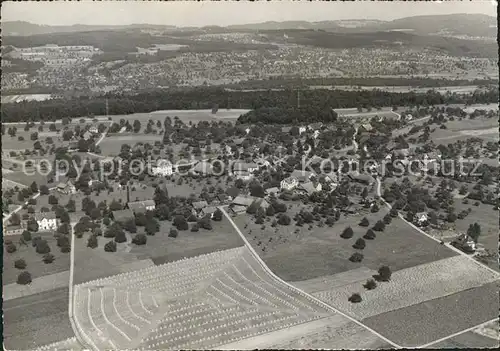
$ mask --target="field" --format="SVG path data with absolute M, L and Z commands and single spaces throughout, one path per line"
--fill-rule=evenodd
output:
M 304 295 L 274 280 L 261 267 L 247 248 L 240 247 L 171 263 L 76 286 L 76 296 L 75 315 L 77 324 L 82 330 L 87 342 L 102 348 L 120 349 L 134 347 L 150 349 L 192 349 L 213 348 L 252 336 L 330 316 L 332 313 Z
M 74 336 L 69 319 L 68 310 L 68 288 L 66 287 L 11 300 L 3 301 L 4 325 L 3 333 L 5 348 L 9 350 L 27 350 L 56 342 L 65 339 L 70 338 Z
M 46 233 L 32 233 L 32 237 L 40 236 L 47 241 L 55 258 L 53 262 L 49 264 L 46 264 L 42 261 L 43 255 L 35 253 L 35 249 L 29 241 L 26 246 L 17 244 L 21 235 L 13 235 L 7 237 L 17 246 L 17 251 L 13 253 L 8 253 L 4 250 L 3 265 L 3 285 L 14 283 L 17 281 L 17 277 L 22 270 L 20 270 L 14 267 L 15 260 L 22 258 L 26 261 L 27 266 L 26 270 L 31 274 L 32 279 L 69 270 L 69 253 L 61 253 L 60 249 L 57 245 L 56 239 L 50 231 Z
M 499 286 L 498 281 L 477 288 L 465 290 L 457 293 L 418 304 L 378 315 L 363 320 L 363 322 L 393 341 L 407 347 L 413 347 L 419 345 L 423 345 L 484 322 L 498 317 L 498 292 Z M 479 344 L 471 344 L 470 347 L 479 347 Z
M 369 112 L 364 109 L 360 112 L 355 108 L 350 108 L 334 109 L 340 117 L 359 118 L 372 118 L 376 116 L 385 118 L 390 119 L 395 119 L 399 116 L 393 112 L 391 107 L 384 107 L 379 111 L 375 109 Z
M 489 338 L 478 334 L 470 331 L 438 343 L 432 345 L 432 348 L 441 349 L 473 349 L 478 348 L 491 349 L 498 348 L 499 344 L 498 339 Z
M 293 223 L 289 226 L 278 226 L 278 232 L 267 223 L 264 230 L 245 214 L 237 217 L 235 221 L 249 241 L 273 272 L 286 281 L 301 281 L 352 270 L 361 266 L 376 270 L 382 265 L 388 265 L 394 271 L 456 255 L 455 253 L 415 231 L 398 218 L 393 219 L 392 223 L 382 232 L 376 232 L 377 236 L 374 240 L 367 240 L 362 263 L 354 263 L 348 260 L 356 250 L 351 247 L 357 239 L 365 234 L 368 228 L 358 226 L 359 221 L 366 216 L 372 226 L 387 213 L 387 208 L 381 208 L 377 214 L 367 213 L 349 216 L 342 216 L 331 228 L 327 226 L 321 227 L 315 226 L 312 230 L 308 230 L 307 224 L 302 227 L 296 227 Z M 355 235 L 350 239 L 343 239 L 339 236 L 347 226 L 351 226 Z M 299 233 L 295 233 L 295 228 L 300 228 Z M 258 241 L 264 243 L 259 246 Z M 249 227 L 244 228 L 247 222 Z
M 19 95 L 2 95 L 1 100 L 2 103 L 12 103 L 24 101 L 40 101 L 47 100 L 51 99 L 51 94 L 23 94 Z
M 447 129 L 442 129 L 436 128 L 434 132 L 429 137 L 437 144 L 446 144 L 453 143 L 459 140 L 466 140 L 472 137 L 480 138 L 489 141 L 498 142 L 498 119 L 492 118 L 478 118 L 474 119 L 465 119 L 461 121 L 458 120 L 446 122 Z
M 75 239 L 75 273 L 74 277 L 75 283 L 80 283 L 117 274 L 140 269 L 146 266 L 162 264 L 215 251 L 235 248 L 244 244 L 226 219 L 219 222 L 212 221 L 212 231 L 201 229 L 197 232 L 185 231 L 180 231 L 177 238 L 167 237 L 172 223 L 165 221 L 160 222 L 160 231 L 153 236 L 148 236 L 146 245 L 139 246 L 131 243 L 132 235 L 127 233 L 128 238 L 127 242 L 117 244 L 117 253 L 104 252 L 104 246 L 111 238 L 98 237 L 98 248 L 92 249 L 87 247 L 88 234 Z M 137 233 L 144 233 L 144 227 L 137 227 Z
M 163 135 L 145 134 L 136 134 L 128 133 L 123 135 L 119 134 L 111 135 L 107 136 L 103 139 L 99 145 L 101 149 L 101 154 L 107 156 L 117 156 L 120 152 L 122 144 L 128 144 L 129 146 L 133 146 L 139 142 L 154 144 L 155 141 L 159 141 L 163 140 Z
M 393 273 L 389 283 L 380 282 L 376 289 L 367 291 L 363 288 L 366 278 L 352 283 L 340 285 L 331 289 L 327 282 L 325 290 L 312 294 L 348 314 L 355 317 L 359 320 L 421 303 L 430 300 L 457 293 L 464 290 L 472 289 L 499 279 L 498 276 L 463 256 L 460 255 L 397 271 Z M 363 301 L 359 303 L 353 304 L 348 301 L 348 297 L 355 292 L 361 294 Z M 335 275 L 329 279 L 333 283 L 337 283 Z

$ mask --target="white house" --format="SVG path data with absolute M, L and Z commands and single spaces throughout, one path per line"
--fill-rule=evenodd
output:
M 97 126 L 92 126 L 89 128 L 89 132 L 94 134 L 98 134 L 98 130 Z
M 259 169 L 259 165 L 255 163 L 236 162 L 233 166 L 233 169 L 235 173 L 239 171 L 240 172 L 247 172 L 251 174 L 255 171 Z
M 317 182 L 313 182 L 309 181 L 310 182 L 301 183 L 303 184 L 299 185 L 298 189 L 310 195 L 314 193 L 322 190 L 322 186 L 321 183 Z
M 299 134 L 305 133 L 307 129 L 306 127 L 299 127 Z
M 165 176 L 169 176 L 173 174 L 173 168 L 172 163 L 167 160 L 159 160 L 156 164 L 151 167 L 151 171 L 153 175 Z
M 299 181 L 294 177 L 290 177 L 283 179 L 280 183 L 280 188 L 283 190 L 292 190 L 298 186 L 299 185 Z
M 154 211 L 155 209 L 155 201 L 153 200 L 143 200 L 145 201 L 140 201 L 128 202 L 127 206 L 134 214 L 139 213 L 144 213 L 147 211 Z
M 420 212 L 416 214 L 415 213 L 414 220 L 417 224 L 418 225 L 423 225 L 428 222 L 428 217 L 427 213 L 423 212 Z
M 38 229 L 39 231 L 56 230 L 57 228 L 57 220 L 55 212 L 41 212 L 35 214 L 35 218 L 39 227 Z

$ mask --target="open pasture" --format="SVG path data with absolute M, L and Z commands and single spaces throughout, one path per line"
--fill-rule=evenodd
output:
M 431 300 L 364 319 L 362 322 L 396 343 L 406 347 L 414 347 L 426 344 L 498 317 L 498 296 L 499 282 L 495 281 L 475 288 L 464 290 L 460 292 Z M 480 347 L 481 345 L 471 345 L 471 347 Z M 432 349 L 439 345 L 431 345 Z
M 155 264 L 163 264 L 185 258 L 188 258 L 216 251 L 231 249 L 242 246 L 243 242 L 227 219 L 225 217 L 219 222 L 212 221 L 212 230 L 206 230 L 200 228 L 198 232 L 184 231 L 179 231 L 178 235 L 175 239 L 167 236 L 172 226 L 170 222 L 166 221 L 161 222 L 160 232 L 148 237 L 146 245 L 139 246 L 133 245 L 130 252 L 140 257 L 148 257 L 152 259 Z
M 498 142 L 498 119 L 494 118 L 478 118 L 474 119 L 469 119 L 450 121 L 446 123 L 447 129 L 436 128 L 431 134 L 431 139 L 437 143 L 446 145 L 461 140 L 466 140 L 473 137 L 484 139 L 486 141 Z
M 302 227 L 295 226 L 294 221 L 288 226 L 278 226 L 278 232 L 267 223 L 264 230 L 245 214 L 235 218 L 235 222 L 272 271 L 286 281 L 301 281 L 351 270 L 364 266 L 370 269 L 377 269 L 382 265 L 388 265 L 394 271 L 456 255 L 455 253 L 417 232 L 398 218 L 394 218 L 383 232 L 377 232 L 375 240 L 366 240 L 366 248 L 362 251 L 364 258 L 360 264 L 349 261 L 349 257 L 356 251 L 352 246 L 358 238 L 362 237 L 367 231 L 372 226 L 388 212 L 384 206 L 375 214 L 369 213 L 347 216 L 342 215 L 339 220 L 331 227 L 314 225 L 313 229 L 309 231 L 307 223 Z M 352 239 L 344 239 L 339 236 L 348 225 L 355 231 Z M 366 216 L 370 223 L 370 227 L 362 227 L 357 224 Z M 299 232 L 295 233 L 297 227 Z
M 101 348 L 120 349 L 134 347 L 149 349 L 195 349 L 214 348 L 253 336 L 327 317 L 333 314 L 306 296 L 275 280 L 266 273 L 247 248 L 240 247 L 154 267 L 77 286 L 75 312 L 76 321 L 88 341 Z
M 163 141 L 163 135 L 153 134 L 127 133 L 125 134 L 119 134 L 109 135 L 104 138 L 99 145 L 101 150 L 101 154 L 107 156 L 117 156 L 120 152 L 121 148 L 123 144 L 127 144 L 132 147 L 138 142 L 147 143 L 153 145 L 155 141 Z
M 3 318 L 4 322 L 3 329 L 3 341 L 6 350 L 31 350 L 66 339 L 74 337 L 74 335 L 69 318 L 68 309 L 68 304 L 69 292 L 67 287 L 56 289 L 20 298 L 9 300 L 3 302 Z
M 26 269 L 31 275 L 32 279 L 46 276 L 54 273 L 58 273 L 69 270 L 70 260 L 69 253 L 62 253 L 60 249 L 57 245 L 57 241 L 52 232 L 46 232 L 42 233 L 32 233 L 32 237 L 40 236 L 47 241 L 52 253 L 55 258 L 53 262 L 49 264 L 45 264 L 43 261 L 43 255 L 36 253 L 35 249 L 29 241 L 26 245 L 18 245 L 21 235 L 12 235 L 7 237 L 16 245 L 17 249 L 15 253 L 7 253 L 4 247 L 3 264 L 3 284 L 7 284 L 16 283 L 18 275 L 23 271 L 14 267 L 15 260 L 20 259 L 24 259 L 27 265 Z
M 489 338 L 478 334 L 471 331 L 469 331 L 451 338 L 432 345 L 431 347 L 437 349 L 477 349 L 475 348 L 484 349 L 493 349 L 499 347 L 499 343 L 498 339 Z M 497 329 L 498 327 L 498 321 L 497 323 Z

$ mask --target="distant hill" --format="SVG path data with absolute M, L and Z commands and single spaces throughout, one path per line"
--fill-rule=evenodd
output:
M 388 30 L 411 29 L 413 33 L 423 35 L 434 34 L 447 35 L 445 34 L 458 35 L 466 35 L 474 37 L 496 37 L 497 33 L 497 21 L 495 17 L 481 14 L 451 14 L 449 15 L 415 16 L 398 19 L 388 22 L 384 22 L 366 26 L 364 29 L 371 30 Z
M 496 17 L 480 14 L 451 14 L 447 15 L 413 16 L 389 21 L 357 19 L 347 20 L 336 20 L 315 22 L 299 21 L 287 21 L 281 22 L 271 21 L 260 23 L 236 25 L 232 25 L 225 27 L 216 26 L 196 27 L 188 27 L 184 28 L 166 25 L 135 24 L 118 26 L 110 25 L 84 25 L 78 24 L 70 26 L 56 26 L 40 25 L 19 21 L 2 22 L 2 35 L 15 36 L 27 36 L 39 34 L 81 32 L 111 30 L 142 29 L 173 31 L 195 31 L 216 32 L 251 31 L 300 29 L 307 30 L 320 30 L 344 32 L 357 32 L 399 30 L 403 29 L 419 35 L 438 34 L 466 35 L 474 37 L 496 37 Z

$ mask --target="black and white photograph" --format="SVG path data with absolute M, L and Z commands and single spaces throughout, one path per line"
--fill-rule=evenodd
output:
M 499 210 L 499 55 L 496 1 L 81 1 L 3 1 L 1 9 L 1 128 L 3 269 L 2 273 L 3 349 L 12 351 L 215 350 L 315 350 L 466 349 L 499 347 Z

